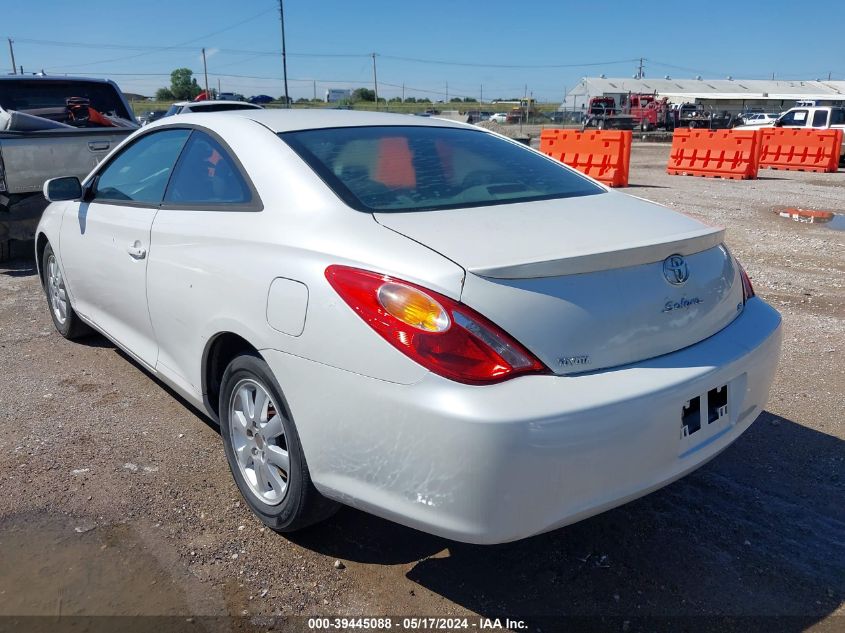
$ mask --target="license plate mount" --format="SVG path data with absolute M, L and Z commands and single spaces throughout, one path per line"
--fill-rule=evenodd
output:
M 717 435 L 726 430 L 730 423 L 729 384 L 725 383 L 712 388 L 706 392 L 692 398 L 682 404 L 680 412 L 680 454 L 685 454 L 707 442 Z

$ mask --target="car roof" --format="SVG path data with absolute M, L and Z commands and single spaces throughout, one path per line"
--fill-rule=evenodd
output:
M 344 127 L 389 126 L 428 126 L 478 129 L 477 127 L 454 121 L 436 118 L 412 117 L 406 114 L 328 109 L 251 109 L 226 112 L 227 117 L 243 117 L 261 124 L 276 133 L 299 130 Z M 203 121 L 207 121 L 206 117 L 215 115 L 209 114 L 183 115 L 186 117 L 190 116 L 203 117 Z
M 80 77 L 73 76 L 41 75 L 32 75 L 10 74 L 8 75 L 0 75 L 0 81 L 6 80 L 13 81 L 17 81 L 26 80 L 24 81 L 65 82 L 69 83 L 78 82 L 84 82 L 104 84 L 113 84 L 114 82 L 108 79 L 102 78 Z

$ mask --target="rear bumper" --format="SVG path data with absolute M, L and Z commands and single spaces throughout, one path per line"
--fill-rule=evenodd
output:
M 272 350 L 262 352 L 281 383 L 296 422 L 315 486 L 329 497 L 417 529 L 465 542 L 494 543 L 515 540 L 572 523 L 651 492 L 704 464 L 740 436 L 756 418 L 766 403 L 781 348 L 780 314 L 759 299 L 752 299 L 734 322 L 714 336 L 681 351 L 625 367 L 575 376 L 530 376 L 483 388 L 460 385 L 432 375 L 410 386 L 371 379 Z M 683 439 L 680 413 L 685 402 L 701 397 L 703 428 Z M 727 384 L 729 395 L 727 414 L 707 425 L 707 392 Z

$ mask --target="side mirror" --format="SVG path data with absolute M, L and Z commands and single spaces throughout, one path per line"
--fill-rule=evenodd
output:
M 83 192 L 79 179 L 76 177 L 60 177 L 47 180 L 44 184 L 43 190 L 44 196 L 49 202 L 53 202 L 73 200 L 78 200 L 82 198 Z

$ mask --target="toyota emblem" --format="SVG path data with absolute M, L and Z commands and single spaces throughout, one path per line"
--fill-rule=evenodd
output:
M 675 285 L 680 285 L 686 282 L 689 277 L 689 269 L 685 259 L 683 256 L 676 254 L 666 258 L 663 263 L 663 272 L 664 276 L 669 283 Z

